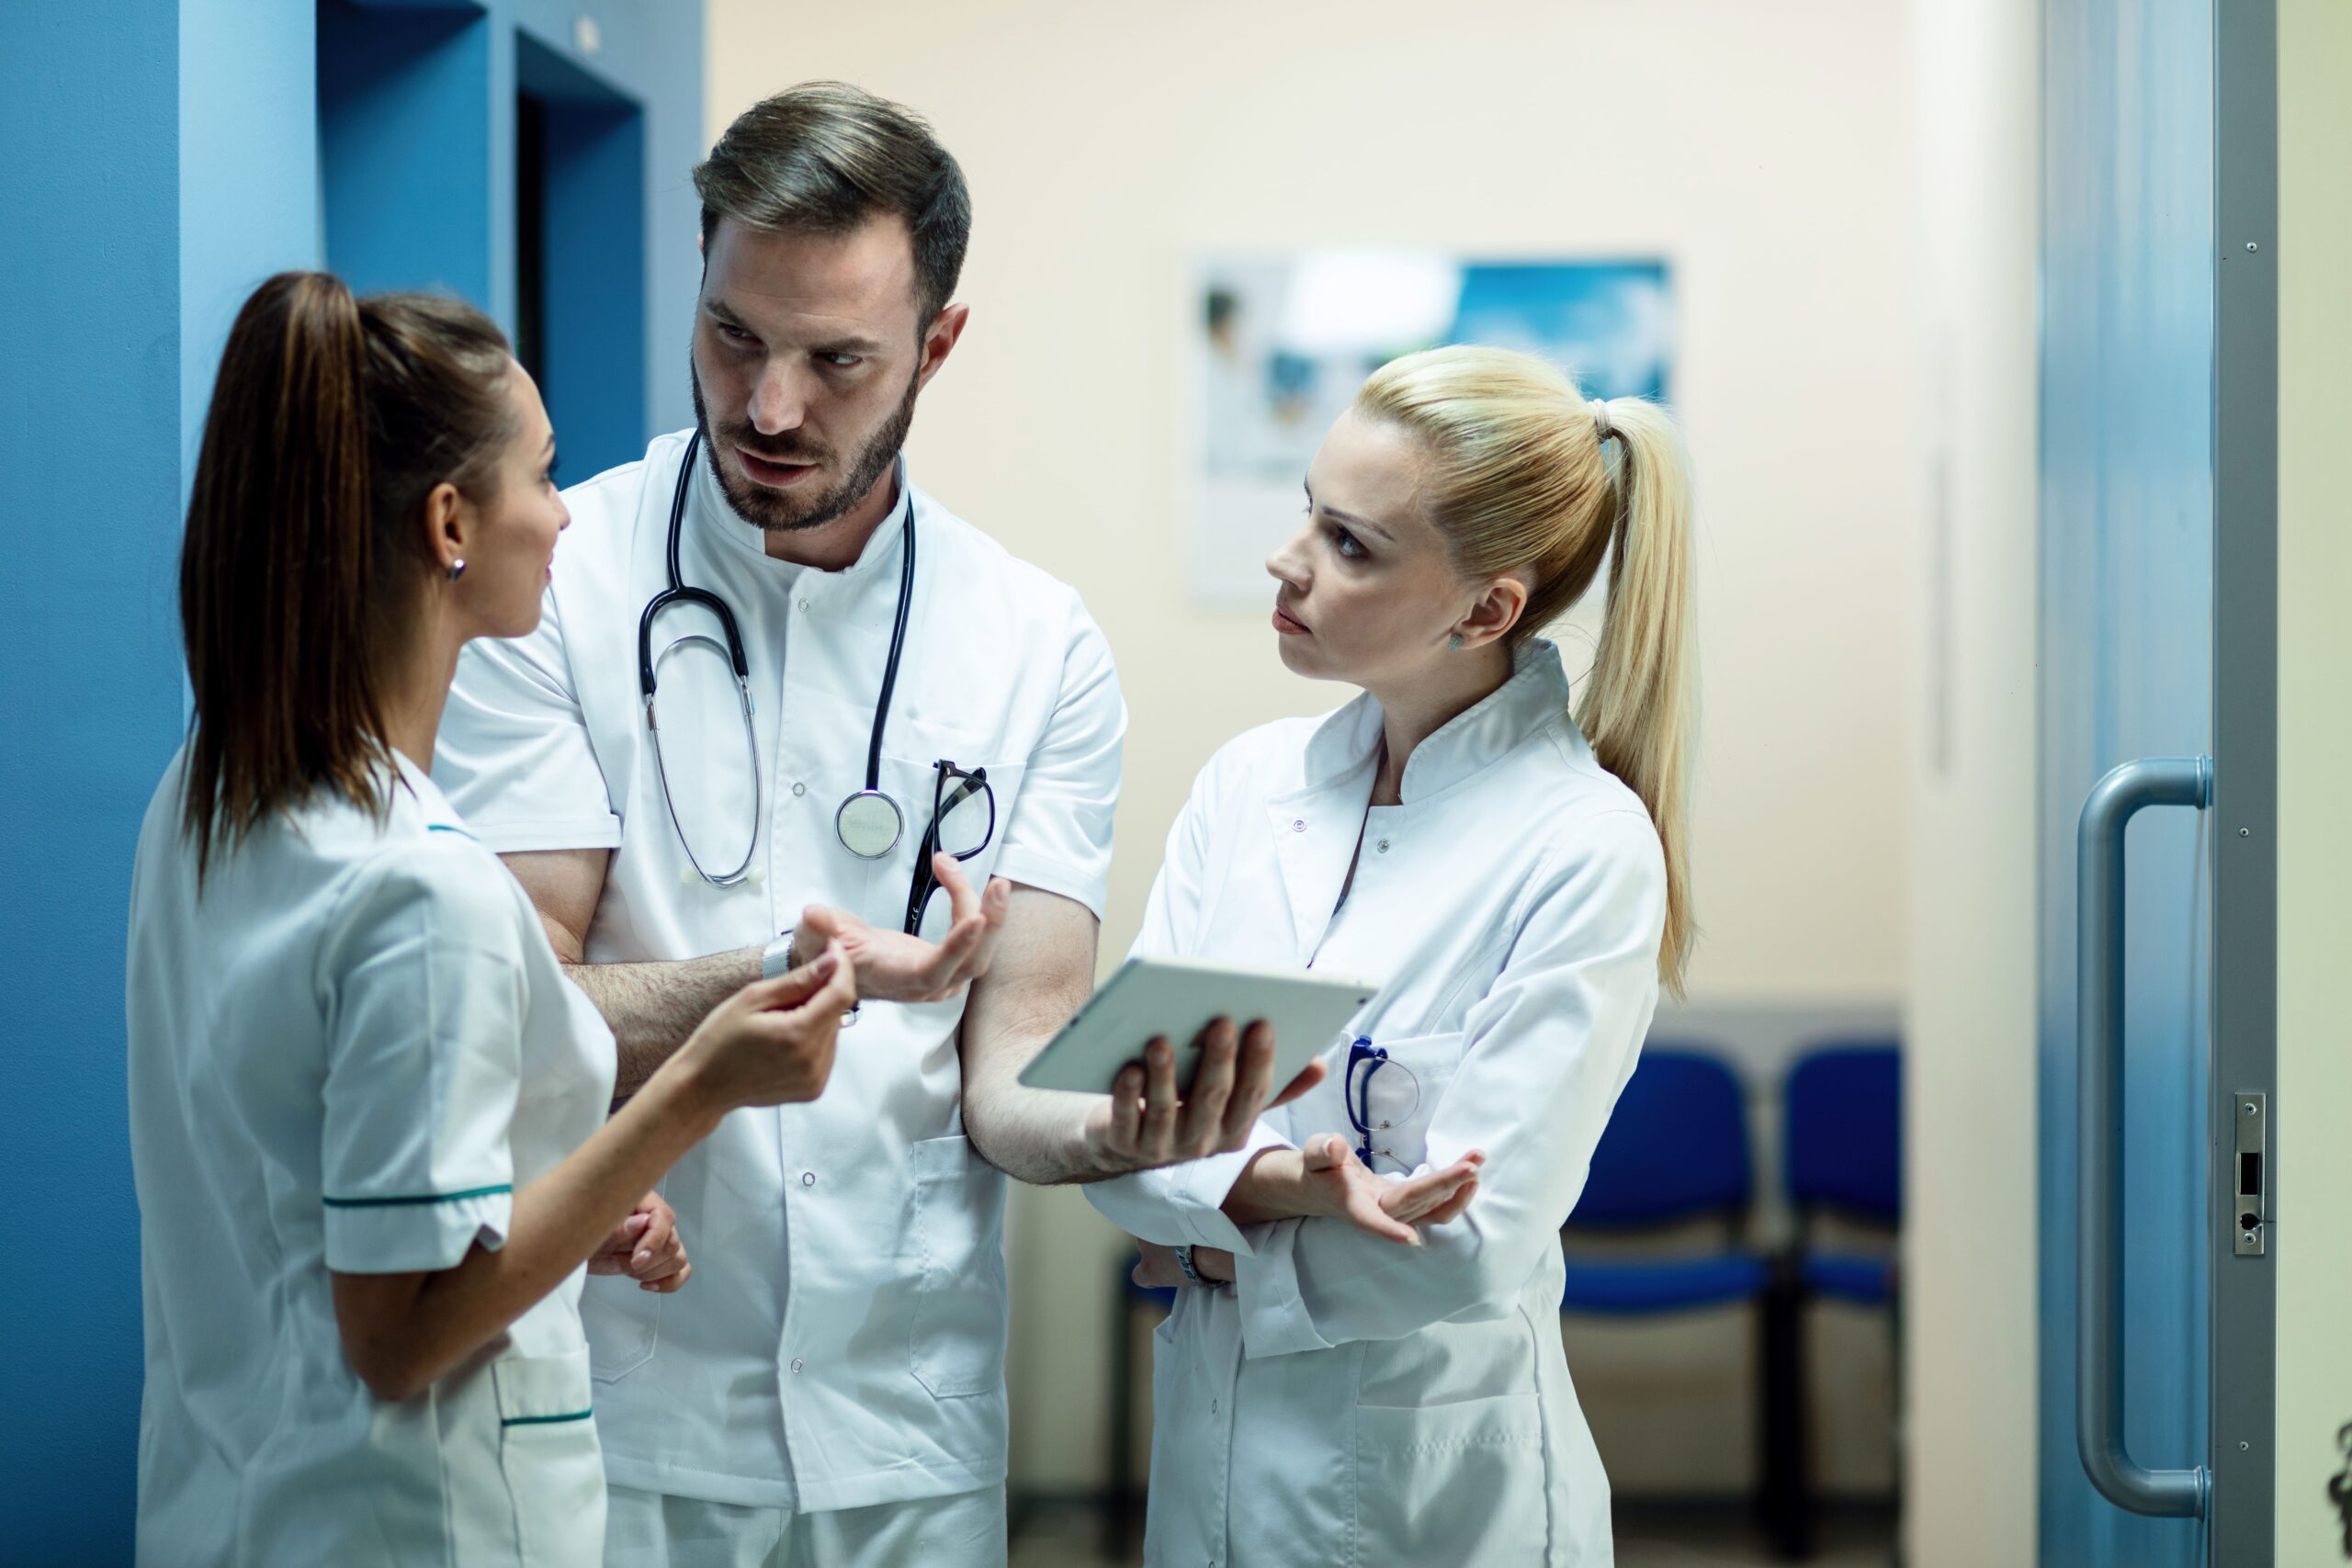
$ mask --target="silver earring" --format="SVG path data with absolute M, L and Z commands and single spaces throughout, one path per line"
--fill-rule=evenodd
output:
M 461 558 L 455 560 L 447 570 L 447 580 L 453 582 L 459 579 L 466 569 L 466 561 Z
M 1464 646 L 1464 637 L 1459 634 L 1454 634 L 1450 638 L 1448 646 L 1450 650 L 1460 651 Z

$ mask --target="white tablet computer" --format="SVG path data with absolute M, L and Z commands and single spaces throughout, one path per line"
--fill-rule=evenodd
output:
M 1177 1048 L 1177 1082 L 1187 1082 L 1193 1070 L 1193 1043 L 1204 1027 L 1224 1016 L 1242 1028 L 1261 1019 L 1274 1028 L 1276 1055 L 1272 1081 L 1278 1089 L 1342 1036 L 1351 1020 L 1377 994 L 1377 985 L 1314 971 L 1275 970 L 1168 957 L 1131 957 L 1112 976 L 1022 1073 L 1020 1082 L 1031 1088 L 1107 1093 L 1120 1066 L 1140 1056 L 1148 1039 L 1163 1035 Z

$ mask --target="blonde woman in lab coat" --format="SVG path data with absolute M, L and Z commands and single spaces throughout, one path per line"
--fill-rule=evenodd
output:
M 1608 1484 L 1571 1385 L 1557 1322 L 1565 1275 L 1557 1239 L 1664 986 L 1677 986 L 1691 941 L 1684 800 L 1694 706 L 1687 462 L 1667 413 L 1642 400 L 1589 401 L 1560 374 L 1516 353 L 1451 347 L 1401 358 L 1373 375 L 1314 458 L 1302 528 L 1271 560 L 1279 655 L 1295 672 L 1358 685 L 1363 694 L 1321 719 L 1278 722 L 1238 737 L 1203 770 L 1170 839 L 1137 951 L 1317 967 L 1385 983 L 1317 1089 L 1265 1115 L 1241 1152 L 1089 1188 L 1097 1207 L 1144 1242 L 1140 1279 L 1186 1287 L 1158 1338 L 1147 1562 L 1159 1567 L 1606 1564 L 1611 1558 Z M 1555 646 L 1534 635 L 1591 587 L 1607 562 L 1606 615 L 1590 674 L 1573 695 Z
M 426 773 L 453 667 L 467 639 L 530 630 L 566 513 L 550 480 L 554 440 L 537 392 L 489 321 L 456 300 L 399 295 L 357 301 L 331 276 L 284 274 L 261 286 L 234 322 L 206 423 L 183 547 L 181 602 L 195 723 L 146 812 L 132 878 L 127 993 L 132 1154 L 141 1222 L 146 1359 L 138 1464 L 137 1562 L 153 1568 L 447 1568 L 481 1563 L 581 1568 L 602 1559 L 605 1496 L 578 1302 L 586 1268 L 674 1291 L 689 1269 L 653 1182 L 736 1106 L 812 1100 L 824 1085 L 853 976 L 842 953 L 736 993 L 609 1122 L 616 1050 L 595 1010 L 564 977 L 528 897 L 441 796 Z

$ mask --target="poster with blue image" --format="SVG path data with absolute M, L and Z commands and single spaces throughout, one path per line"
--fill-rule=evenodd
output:
M 1190 566 L 1193 597 L 1206 607 L 1247 608 L 1272 598 L 1262 561 L 1298 524 L 1305 473 L 1323 435 L 1369 373 L 1401 355 L 1441 344 L 1472 343 L 1511 348 L 1541 357 L 1566 372 L 1589 396 L 1669 398 L 1673 341 L 1669 273 L 1664 260 L 1466 259 L 1426 253 L 1329 249 L 1281 257 L 1222 258 L 1202 264 L 1198 288 L 1196 491 Z

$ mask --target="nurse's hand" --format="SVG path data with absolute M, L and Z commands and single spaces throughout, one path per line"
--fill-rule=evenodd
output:
M 627 1274 L 639 1281 L 642 1290 L 672 1294 L 689 1280 L 692 1268 L 676 1229 L 674 1212 L 658 1193 L 648 1193 L 588 1261 L 589 1274 Z
M 1012 886 L 1005 878 L 991 878 L 984 893 L 976 892 L 959 862 L 944 852 L 933 855 L 933 874 L 950 897 L 953 919 L 949 929 L 936 944 L 901 931 L 875 929 L 851 911 L 820 905 L 806 908 L 795 931 L 795 957 L 821 942 L 838 941 L 856 969 L 861 994 L 869 1000 L 922 1003 L 952 999 L 987 973 L 1010 904 Z
M 1461 1216 L 1476 1197 L 1485 1156 L 1474 1150 L 1450 1165 L 1401 1181 L 1380 1176 L 1363 1164 L 1339 1134 L 1320 1134 L 1309 1139 L 1303 1149 L 1270 1148 L 1252 1159 L 1222 1205 L 1226 1215 L 1239 1224 L 1264 1223 L 1292 1217 L 1340 1218 L 1372 1235 L 1406 1246 L 1420 1245 L 1419 1226 L 1442 1224 Z
M 1242 1149 L 1261 1111 L 1297 1098 L 1320 1082 L 1329 1069 L 1321 1058 L 1313 1061 L 1277 1093 L 1271 1092 L 1275 1036 L 1262 1021 L 1239 1032 L 1229 1019 L 1213 1020 L 1194 1041 L 1196 1065 L 1190 1084 L 1178 1089 L 1175 1051 L 1164 1036 L 1148 1041 L 1141 1063 L 1130 1062 L 1115 1076 L 1109 1097 L 1091 1109 L 1084 1127 L 1088 1156 L 1097 1169 L 1113 1177 Z
M 856 971 L 838 943 L 831 943 L 814 962 L 776 977 L 746 985 L 713 1010 L 661 1072 L 682 1071 L 704 1104 L 720 1112 L 740 1107 L 803 1102 L 817 1099 L 830 1077 L 842 1015 L 857 1001 Z

